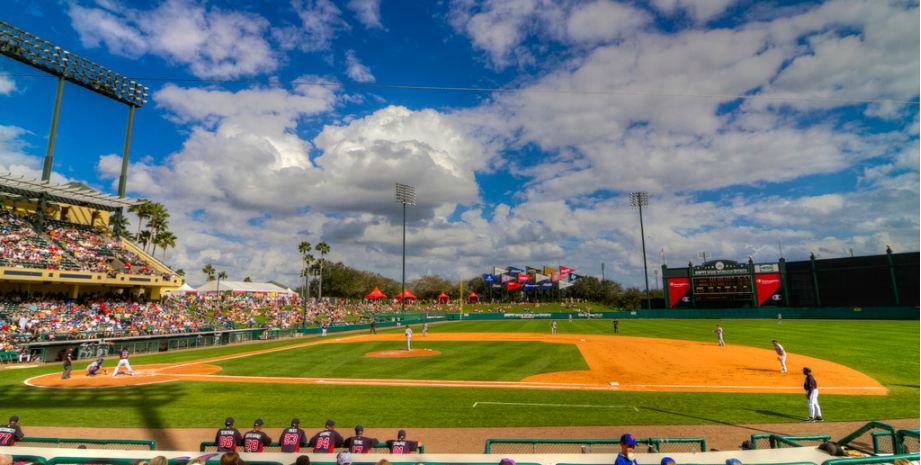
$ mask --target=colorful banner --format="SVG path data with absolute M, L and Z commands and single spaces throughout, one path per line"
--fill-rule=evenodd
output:
M 559 270 L 561 274 L 565 274 L 574 272 L 576 270 L 575 269 L 560 265 Z
M 535 281 L 539 283 L 541 283 L 546 282 L 550 280 L 550 276 L 538 273 L 536 274 L 535 275 Z
M 510 275 L 506 273 L 502 273 L 504 274 L 501 274 L 501 281 L 502 283 L 506 283 L 512 281 L 513 281 L 514 278 Z
M 566 281 L 561 281 L 558 284 L 560 290 L 573 286 L 575 284 L 574 283 Z
M 547 275 L 551 275 L 555 272 L 558 271 L 553 268 L 546 266 L 544 266 L 543 269 L 543 274 Z
M 508 282 L 507 286 L 507 290 L 511 291 L 516 290 L 522 287 L 522 285 L 516 282 Z
M 690 306 L 690 278 L 668 278 L 667 282 L 669 301 L 669 308 Z
M 526 291 L 538 289 L 540 286 L 537 284 L 524 284 L 523 288 Z
M 782 282 L 780 274 L 774 273 L 769 274 L 757 274 L 755 280 L 757 297 L 760 306 L 774 306 L 781 305 L 783 300 L 782 291 Z
M 532 278 L 529 276 L 525 274 L 519 274 L 517 278 L 517 280 L 519 283 L 523 283 L 531 280 Z
M 493 283 L 498 281 L 498 277 L 494 275 L 490 274 L 484 274 L 483 277 L 484 283 Z

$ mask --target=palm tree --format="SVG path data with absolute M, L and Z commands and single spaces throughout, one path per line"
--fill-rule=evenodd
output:
M 170 215 L 165 206 L 159 203 L 152 203 L 150 208 L 149 215 L 148 227 L 152 232 L 152 237 L 156 238 L 162 230 L 167 230 L 169 223 L 168 219 Z
M 145 230 L 140 232 L 136 238 L 138 243 L 142 245 L 143 250 L 146 251 L 147 245 L 152 242 L 153 238 L 150 230 Z
M 175 248 L 177 238 L 173 232 L 165 230 L 159 233 L 156 237 L 156 244 L 163 249 L 163 255 L 165 259 L 166 252 L 169 247 Z
M 325 261 L 325 256 L 330 252 L 330 247 L 326 242 L 321 242 L 316 245 L 315 250 L 320 253 L 320 260 L 318 261 L 319 269 L 318 295 L 318 299 L 322 299 L 322 291 L 323 265 Z
M 206 264 L 201 271 L 202 271 L 202 273 L 206 274 L 208 282 L 209 281 L 213 281 L 215 278 L 216 269 L 210 264 Z
M 307 269 L 310 264 L 313 260 L 313 256 L 310 255 L 311 247 L 311 243 L 304 241 L 299 244 L 298 249 L 302 256 L 303 266 L 300 275 L 305 278 L 305 303 L 309 296 L 309 289 L 308 282 L 309 276 Z M 306 309 L 306 303 L 305 306 Z
M 219 298 L 220 294 L 220 290 L 219 285 L 220 287 L 220 282 L 222 279 L 226 280 L 227 276 L 226 272 L 222 271 L 217 274 L 217 276 L 216 291 Z
M 142 203 L 136 204 L 129 207 L 128 212 L 135 213 L 138 217 L 138 230 L 135 237 L 139 237 L 141 230 L 144 220 L 150 216 L 151 205 L 151 201 L 143 201 Z
M 177 269 L 175 272 L 177 276 L 184 278 L 186 274 L 184 270 L 182 269 Z
M 248 276 L 243 279 L 243 282 L 252 282 L 252 279 Z
M 128 223 L 127 217 L 120 211 L 111 217 L 110 215 L 109 226 L 116 237 L 121 237 L 126 236 L 130 239 L 130 234 L 127 233 Z

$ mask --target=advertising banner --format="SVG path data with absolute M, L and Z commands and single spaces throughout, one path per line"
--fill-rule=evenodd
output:
M 669 301 L 669 308 L 683 307 L 690 306 L 690 278 L 668 278 L 667 282 Z

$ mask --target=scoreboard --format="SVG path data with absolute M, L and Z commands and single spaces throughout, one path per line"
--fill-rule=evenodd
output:
M 703 264 L 682 269 L 663 269 L 664 284 L 668 292 L 669 307 L 736 307 L 778 305 L 782 302 L 782 293 L 780 268 L 777 263 L 762 264 L 742 263 L 729 260 L 714 260 Z

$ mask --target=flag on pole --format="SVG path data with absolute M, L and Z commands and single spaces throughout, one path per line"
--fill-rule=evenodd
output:
M 574 273 L 570 273 L 569 277 L 569 281 L 571 282 L 576 280 L 582 277 Z
M 558 283 L 559 289 L 564 289 L 569 287 L 573 285 L 574 283 L 566 281 L 561 281 Z
M 505 272 L 506 270 L 503 269 L 498 267 L 494 267 L 493 274 L 497 276 L 498 276 Z
M 541 283 L 542 288 L 551 288 L 553 287 L 553 283 L 551 282 L 547 282 L 542 284 Z
M 556 271 L 555 269 L 547 266 L 544 266 L 543 269 L 543 274 L 550 275 Z
M 561 274 L 565 274 L 574 272 L 576 270 L 575 269 L 560 265 L 559 270 Z
M 532 278 L 529 276 L 525 274 L 519 274 L 517 278 L 517 281 L 520 283 L 527 282 L 525 281 L 530 281 Z
M 501 282 L 504 283 L 509 282 L 513 280 L 513 277 L 510 275 L 506 273 L 502 273 L 501 276 Z
M 523 269 L 512 266 L 508 266 L 507 269 L 508 272 L 513 273 L 521 273 L 525 271 Z
M 508 282 L 507 286 L 507 290 L 511 291 L 514 290 L 518 289 L 522 287 L 522 285 L 516 282 Z
M 557 272 L 555 271 L 551 273 L 551 282 L 558 282 L 560 279 L 560 274 Z
M 539 285 L 537 284 L 524 284 L 523 288 L 526 291 L 537 289 L 539 288 Z
M 526 270 L 527 274 L 532 275 L 533 275 L 539 272 L 540 271 L 539 269 L 527 266 L 526 265 Z
M 536 282 L 541 283 L 548 281 L 550 278 L 550 276 L 543 274 L 538 273 L 536 274 L 535 275 L 535 280 Z

